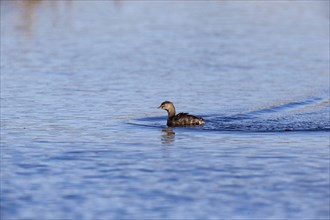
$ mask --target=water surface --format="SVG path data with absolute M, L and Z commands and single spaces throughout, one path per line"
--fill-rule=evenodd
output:
M 1 1 L 1 219 L 326 219 L 330 218 L 329 199 L 329 132 L 330 128 L 329 69 L 329 4 L 324 1 L 237 2 L 219 1 L 204 2 L 128 1 Z M 166 112 L 156 109 L 163 100 L 173 101 L 178 111 L 188 112 L 205 118 L 206 125 L 194 128 L 166 128 Z

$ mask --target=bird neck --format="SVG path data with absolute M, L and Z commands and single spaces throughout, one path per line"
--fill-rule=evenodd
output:
M 167 110 L 168 114 L 168 118 L 171 118 L 175 116 L 176 112 L 174 106 L 173 107 Z

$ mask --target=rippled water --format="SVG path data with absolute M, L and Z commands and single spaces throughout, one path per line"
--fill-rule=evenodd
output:
M 330 219 L 329 143 L 330 120 L 329 75 L 329 6 L 327 1 L 234 2 L 126 1 L 21 1 L 1 1 L 1 219 L 271 219 Z M 206 124 L 200 127 L 166 128 L 166 112 L 156 108 L 165 100 L 172 100 L 178 110 L 205 117 Z

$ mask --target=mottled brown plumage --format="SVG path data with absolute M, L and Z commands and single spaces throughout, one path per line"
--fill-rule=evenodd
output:
M 172 102 L 166 101 L 165 101 L 158 107 L 165 110 L 169 113 L 168 114 L 167 125 L 171 127 L 180 126 L 189 126 L 202 125 L 205 123 L 203 119 L 199 117 L 191 115 L 187 113 L 180 113 L 176 115 L 175 112 L 176 114 L 175 108 Z

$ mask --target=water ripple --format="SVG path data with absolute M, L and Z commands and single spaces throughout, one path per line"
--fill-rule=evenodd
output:
M 300 101 L 295 101 L 283 103 L 252 111 L 244 112 L 238 114 L 228 115 L 203 115 L 206 121 L 205 125 L 201 127 L 194 127 L 194 130 L 199 131 L 237 131 L 260 132 L 274 132 L 297 131 L 330 131 L 329 111 L 330 107 L 330 100 L 322 98 L 315 97 Z M 154 116 L 156 117 L 148 117 L 135 119 L 128 122 L 130 124 L 148 127 L 153 127 L 166 128 L 166 117 Z

